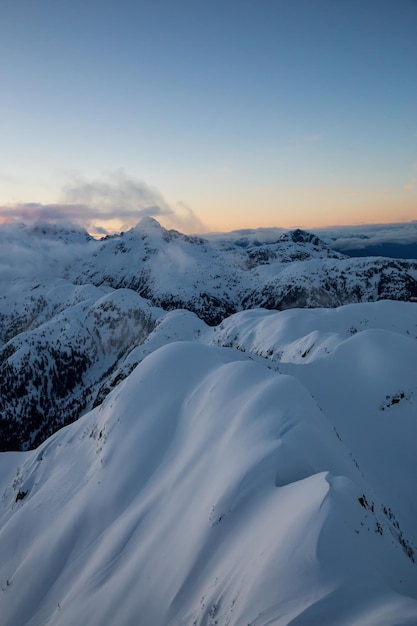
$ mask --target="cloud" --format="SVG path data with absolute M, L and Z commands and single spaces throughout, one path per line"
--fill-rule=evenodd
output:
M 54 277 L 59 276 L 62 269 L 84 255 L 86 239 L 82 235 L 77 239 L 77 233 L 72 230 L 71 245 L 63 245 L 63 241 L 54 237 L 54 227 L 49 230 L 43 230 L 41 237 L 30 225 L 17 224 L 11 220 L 0 229 L 0 281 L 4 280 L 10 285 L 11 280 L 17 278 L 28 278 L 38 274 Z
M 34 202 L 0 206 L 0 222 L 22 222 L 31 224 L 39 221 L 67 223 L 77 223 L 95 234 L 107 234 L 116 230 L 126 230 L 134 226 L 144 217 L 153 217 L 160 220 L 167 228 L 175 228 L 187 232 L 201 232 L 207 229 L 191 208 L 181 201 L 174 208 L 165 200 L 160 192 L 141 181 L 119 172 L 106 175 L 106 179 L 88 180 L 78 177 L 73 179 L 63 187 L 61 202 L 44 204 Z
M 116 213 L 120 219 L 128 219 L 133 216 L 168 215 L 172 210 L 159 192 L 142 182 L 134 179 L 122 173 L 113 173 L 107 175 L 105 180 L 94 180 L 90 181 L 80 178 L 75 178 L 65 185 L 63 192 L 65 201 L 71 204 L 88 206 L 94 212 L 98 212 L 99 217 L 103 219 L 114 217 Z
M 332 248 L 336 249 L 342 252 L 345 250 L 361 250 L 373 246 L 388 244 L 397 244 L 404 245 L 417 244 L 417 221 L 388 224 L 378 224 L 368 225 L 346 226 L 318 230 L 314 228 L 314 233 L 330 244 Z
M 140 181 L 121 172 L 108 174 L 105 180 L 98 180 L 88 181 L 77 178 L 64 187 L 64 199 L 69 203 L 86 207 L 92 212 L 90 219 L 109 221 L 116 219 L 124 222 L 124 228 L 132 227 L 143 217 L 161 218 L 165 226 L 182 229 L 188 232 L 195 232 L 204 230 L 204 225 L 192 210 L 182 202 L 178 203 L 175 208 L 168 204 L 158 190 Z
M 183 232 L 202 233 L 207 231 L 207 227 L 187 204 L 181 201 L 176 203 L 174 213 L 168 216 L 169 220 L 176 226 L 172 226 Z
M 81 215 L 89 211 L 88 207 L 82 205 L 60 204 L 44 204 L 31 202 L 12 205 L 6 205 L 0 206 L 0 217 L 5 222 L 11 223 L 18 222 L 33 223 L 39 221 L 45 221 L 49 222 L 64 221 L 70 222 L 79 220 Z

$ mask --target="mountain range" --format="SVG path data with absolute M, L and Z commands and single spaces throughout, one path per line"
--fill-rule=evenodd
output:
M 189 236 L 166 229 L 149 217 L 128 232 L 96 240 L 76 226 L 39 225 L 2 228 L 0 232 L 0 556 L 0 613 L 5 626 L 73 625 L 172 626 L 361 625 L 417 625 L 417 499 L 414 487 L 416 472 L 417 261 L 401 259 L 345 257 L 305 230 L 287 231 L 268 242 L 254 232 L 238 236 Z

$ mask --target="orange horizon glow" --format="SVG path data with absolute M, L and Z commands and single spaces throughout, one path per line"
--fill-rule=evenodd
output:
M 302 229 L 311 230 L 354 226 L 405 223 L 417 220 L 417 188 L 396 190 L 383 189 L 377 190 L 317 186 L 286 190 L 253 188 L 245 193 L 215 194 L 203 196 L 199 193 L 191 193 L 186 205 L 180 202 L 163 200 L 165 214 L 153 216 L 166 228 L 177 230 L 186 234 L 200 234 L 262 228 Z M 132 203 L 128 214 L 120 218 L 115 208 L 108 206 L 108 215 L 101 212 L 100 217 L 89 213 L 89 203 L 77 205 L 53 202 L 52 196 L 47 203 L 0 204 L 0 225 L 19 222 L 24 223 L 42 220 L 48 221 L 48 211 L 51 207 L 58 222 L 62 213 L 62 220 L 72 221 L 81 225 L 95 237 L 126 231 L 135 226 L 146 209 Z
M 320 209 L 294 207 L 289 202 L 285 208 L 251 210 L 247 208 L 232 212 L 225 207 L 207 213 L 203 211 L 198 214 L 211 232 L 226 232 L 248 228 L 268 228 L 272 227 L 288 229 L 298 228 L 309 229 L 318 229 L 347 226 L 373 225 L 411 222 L 417 220 L 417 195 L 415 191 L 409 198 L 398 197 L 393 204 L 391 197 L 373 199 L 369 202 L 352 202 L 352 198 L 346 198 L 345 202 L 336 204 L 330 199 L 325 203 L 321 203 Z

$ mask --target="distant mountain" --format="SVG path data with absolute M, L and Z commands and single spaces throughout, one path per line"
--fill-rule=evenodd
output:
M 191 237 L 172 231 L 167 231 L 151 218 L 145 218 L 135 229 L 116 237 L 92 244 L 89 255 L 85 254 L 65 270 L 65 276 L 74 283 L 104 285 L 133 289 L 156 305 L 168 310 L 184 308 L 192 311 L 209 324 L 216 324 L 229 315 L 240 310 L 259 306 L 279 310 L 295 307 L 338 306 L 350 302 L 373 301 L 385 298 L 408 301 L 417 299 L 417 262 L 395 261 L 388 259 L 351 259 L 336 252 L 317 237 L 299 229 L 281 234 L 275 241 L 262 243 L 251 236 L 236 239 Z
M 248 231 L 219 236 L 189 237 L 147 218 L 131 231 L 97 241 L 78 228 L 41 225 L 0 228 L 0 447 L 0 613 L 2 626 L 73 626 L 78 623 L 93 626 L 297 626 L 308 625 L 415 626 L 417 622 L 417 517 L 416 476 L 417 262 L 382 258 L 353 259 L 339 254 L 314 235 L 300 230 L 272 233 Z
M 166 230 L 153 218 L 145 218 L 133 230 L 97 241 L 77 227 L 61 227 L 39 224 L 33 227 L 5 228 L 0 231 L 0 279 L 2 287 L 0 298 L 0 450 L 27 449 L 38 445 L 59 428 L 75 420 L 102 400 L 115 384 L 130 373 L 129 367 L 123 365 L 126 355 L 144 342 L 165 311 L 184 309 L 194 313 L 207 324 L 215 326 L 236 312 L 261 307 L 275 311 L 300 307 L 337 307 L 348 303 L 383 299 L 415 301 L 417 297 L 417 262 L 382 259 L 351 259 L 335 252 L 316 236 L 299 229 L 277 234 L 276 238 L 258 237 L 256 231 L 219 237 L 201 238 Z

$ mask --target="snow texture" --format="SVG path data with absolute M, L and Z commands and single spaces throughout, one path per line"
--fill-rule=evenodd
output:
M 250 284 L 281 286 L 279 277 L 316 287 L 329 279 L 322 271 L 331 268 L 376 268 L 369 281 L 390 269 L 387 260 L 348 260 L 322 247 L 320 240 L 300 231 L 282 235 L 281 243 L 240 240 L 190 238 L 162 228 L 150 218 L 127 234 L 97 242 L 80 232 L 14 230 L 3 248 L 2 265 L 7 261 L 5 246 L 40 239 L 50 242 L 28 276 L 26 259 L 42 253 L 32 242 L 20 271 L 18 265 L 9 280 L 3 272 L 0 306 L 3 449 L 12 434 L 21 435 L 24 450 L 0 453 L 0 613 L 3 626 L 75 625 L 119 626 L 316 626 L 415 626 L 417 622 L 417 498 L 416 494 L 417 304 L 397 298 L 322 307 L 241 310 Z M 204 283 L 213 299 L 205 299 L 204 315 L 197 315 L 202 299 L 193 307 L 167 306 L 161 295 L 169 293 L 188 304 Z M 149 299 L 130 283 L 149 270 Z M 402 262 L 389 270 L 409 276 L 413 267 Z M 303 246 L 310 259 L 293 260 Z M 226 289 L 225 304 L 218 307 L 220 289 Z M 59 241 L 64 256 L 55 255 Z M 215 313 L 206 319 L 214 301 Z

